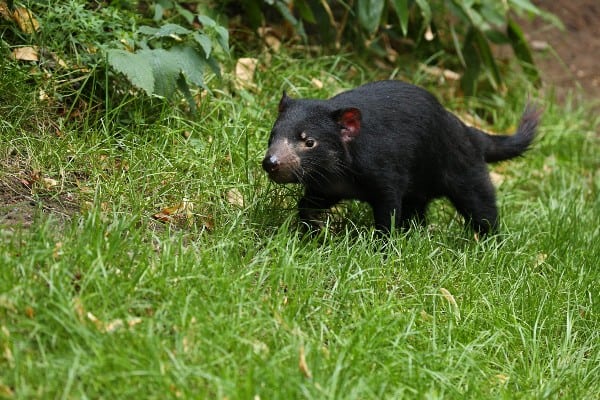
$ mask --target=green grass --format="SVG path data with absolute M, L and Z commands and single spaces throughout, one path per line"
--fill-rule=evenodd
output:
M 527 156 L 492 168 L 505 179 L 497 191 L 503 224 L 499 235 L 476 242 L 447 202 L 438 201 L 430 211 L 430 226 L 395 235 L 386 243 L 374 238 L 369 209 L 352 202 L 331 218 L 330 227 L 316 238 L 298 235 L 293 210 L 299 189 L 270 184 L 259 166 L 282 88 L 295 95 L 320 97 L 384 75 L 362 69 L 343 58 L 294 59 L 281 56 L 255 78 L 259 91 L 245 91 L 235 96 L 219 91 L 202 103 L 199 115 L 188 120 L 169 108 L 134 100 L 105 111 L 100 118 L 88 113 L 79 121 L 48 120 L 25 76 L 6 66 L 2 72 L 2 133 L 0 137 L 0 177 L 6 192 L 24 193 L 18 180 L 37 170 L 40 176 L 59 182 L 48 188 L 36 180 L 21 211 L 35 213 L 34 224 L 19 225 L 0 220 L 0 397 L 17 398 L 216 398 L 220 399 L 543 398 L 593 399 L 600 393 L 600 328 L 598 300 L 600 275 L 599 172 L 597 123 L 579 106 L 560 106 L 541 99 L 546 109 L 539 139 Z M 488 107 L 498 130 L 514 128 L 525 100 L 525 84 L 517 78 L 502 110 Z M 185 198 L 194 205 L 192 216 L 168 225 L 158 222 L 151 216 Z M 299 367 L 301 348 L 311 377 Z M 322 90 L 309 83 L 314 76 L 326 83 Z M 243 196 L 243 204 L 231 200 L 232 188 Z M 469 105 L 449 102 L 459 113 Z M 0 209 L 5 215 L 14 204 L 4 204 Z

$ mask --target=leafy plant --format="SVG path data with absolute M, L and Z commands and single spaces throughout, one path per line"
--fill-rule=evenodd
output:
M 295 30 L 305 40 L 312 39 L 306 32 L 318 32 L 320 43 L 339 46 L 343 43 L 350 43 L 384 53 L 397 43 L 406 43 L 407 38 L 412 44 L 412 50 L 421 53 L 425 52 L 425 58 L 440 52 L 455 56 L 463 71 L 461 85 L 466 95 L 474 94 L 482 76 L 495 91 L 503 85 L 501 70 L 492 52 L 492 45 L 510 45 L 525 71 L 533 81 L 539 81 L 539 75 L 534 65 L 529 46 L 517 22 L 513 17 L 514 13 L 540 16 L 560 26 L 560 21 L 552 15 L 538 8 L 529 0 L 510 0 L 501 2 L 496 0 L 357 0 L 353 2 L 340 1 L 280 0 L 252 0 L 243 3 L 251 24 L 256 25 L 270 16 L 269 8 L 276 10 Z M 311 26 L 310 31 L 305 25 Z
M 163 97 L 169 97 L 178 89 L 184 94 L 192 111 L 197 110 L 190 88 L 189 83 L 207 90 L 204 79 L 205 69 L 209 67 L 215 74 L 220 75 L 220 68 L 214 56 L 216 44 L 227 54 L 229 53 L 228 38 L 228 31 L 206 15 L 189 15 L 185 13 L 186 18 L 190 23 L 196 20 L 202 25 L 202 30 L 192 30 L 175 23 L 167 23 L 159 27 L 141 26 L 136 33 L 136 39 L 131 47 L 137 50 L 112 49 L 107 52 L 108 62 L 113 69 L 124 74 L 133 85 L 143 90 L 149 95 L 155 95 Z M 157 3 L 157 9 L 165 9 Z

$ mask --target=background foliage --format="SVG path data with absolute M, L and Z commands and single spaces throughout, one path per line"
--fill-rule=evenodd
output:
M 494 46 L 510 45 L 523 69 L 534 83 L 540 80 L 533 63 L 530 50 L 514 15 L 540 16 L 560 23 L 527 0 L 494 1 L 450 0 L 358 0 L 354 1 L 262 0 L 212 2 L 208 1 L 179 2 L 170 0 L 151 1 L 87 2 L 76 0 L 10 3 L 4 7 L 13 10 L 22 6 L 31 11 L 31 17 L 40 21 L 39 28 L 28 32 L 18 28 L 17 18 L 3 18 L 1 27 L 3 48 L 8 49 L 26 45 L 38 46 L 40 65 L 64 76 L 63 85 L 51 89 L 57 99 L 70 102 L 84 98 L 91 103 L 109 101 L 112 93 L 126 94 L 125 80 L 148 95 L 171 99 L 177 91 L 185 97 L 188 109 L 195 112 L 199 100 L 190 87 L 208 90 L 207 80 L 220 76 L 220 63 L 229 63 L 230 35 L 225 27 L 231 25 L 234 56 L 243 55 L 248 31 L 264 32 L 265 27 L 276 33 L 284 43 L 318 44 L 322 53 L 348 51 L 369 54 L 392 66 L 402 67 L 410 59 L 456 71 L 460 75 L 462 92 L 470 97 L 479 91 L 496 93 L 504 90 L 504 74 L 507 66 L 498 62 L 494 56 Z M 222 88 L 227 85 L 227 81 L 214 81 L 214 88 Z M 56 60 L 65 60 L 61 68 L 56 68 Z

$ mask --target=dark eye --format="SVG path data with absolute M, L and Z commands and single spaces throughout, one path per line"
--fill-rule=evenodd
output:
M 313 147 L 315 143 L 314 139 L 310 138 L 309 138 L 305 140 L 305 143 L 306 147 Z

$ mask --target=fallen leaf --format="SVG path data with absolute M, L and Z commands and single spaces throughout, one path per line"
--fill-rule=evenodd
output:
M 250 87 L 254 85 L 253 80 L 254 75 L 258 62 L 257 58 L 240 58 L 237 62 L 235 68 L 235 72 L 236 80 L 239 85 L 243 87 Z
M 57 186 L 59 182 L 57 180 L 50 178 L 42 178 L 42 180 L 41 180 L 43 185 L 46 189 L 50 189 Z
M 305 377 L 310 379 L 312 376 L 311 371 L 310 371 L 306 362 L 304 346 L 301 346 L 299 352 L 299 368 L 301 372 Z
M 12 18 L 12 16 L 5 2 L 3 1 L 1 2 L 0 3 L 0 16 L 7 20 L 13 19 Z
M 226 194 L 226 199 L 229 204 L 242 208 L 244 207 L 244 198 L 242 194 L 238 189 L 234 188 L 229 190 L 228 190 Z
M 490 174 L 490 176 L 492 183 L 495 187 L 499 187 L 504 181 L 505 179 L 504 175 L 498 173 L 493 171 L 491 171 Z
M 31 12 L 27 9 L 23 7 L 16 7 L 13 12 L 12 18 L 16 22 L 19 27 L 24 33 L 31 34 L 39 30 L 39 24 Z
M 193 216 L 193 203 L 184 197 L 181 202 L 173 206 L 167 207 L 152 216 L 155 219 L 162 222 L 168 223 L 180 221 L 186 221 L 191 224 Z
M 543 253 L 539 253 L 536 258 L 536 260 L 534 264 L 534 268 L 537 268 L 543 264 L 546 260 L 548 256 L 547 254 Z
M 38 48 L 35 46 L 26 46 L 24 47 L 20 47 L 13 49 L 12 53 L 12 57 L 17 60 L 24 61 L 39 61 L 39 57 Z
M 320 89 L 322 89 L 324 86 L 323 82 L 320 80 L 316 78 L 312 78 L 311 81 L 311 82 L 315 88 Z

